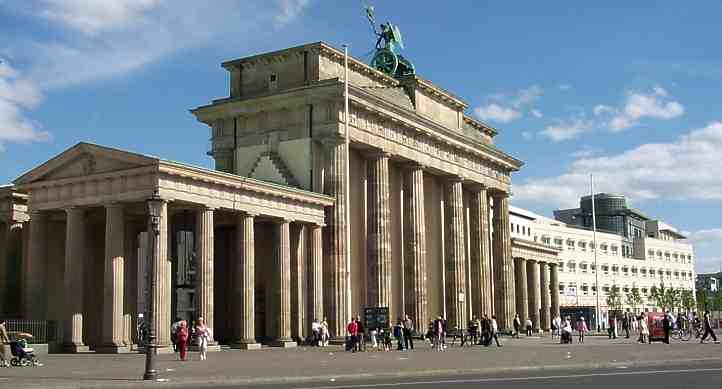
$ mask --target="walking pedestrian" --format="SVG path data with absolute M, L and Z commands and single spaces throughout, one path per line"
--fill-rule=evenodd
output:
M 346 351 L 356 352 L 356 344 L 355 346 L 356 341 L 357 329 L 358 329 L 357 324 L 353 316 L 348 323 L 346 327 L 347 333 L 346 347 Z
M 532 334 L 532 329 L 533 323 L 531 319 L 529 318 L 528 317 L 525 324 L 526 326 L 526 336 L 531 336 Z
M 401 351 L 405 350 L 404 330 L 402 320 L 401 318 L 398 318 L 395 326 L 393 332 L 395 339 L 396 337 L 397 343 L 397 351 Z
M 444 330 L 445 332 L 444 322 L 441 316 L 438 316 L 436 320 L 433 323 L 433 334 L 434 338 L 433 339 L 434 349 L 437 351 L 443 351 L 443 344 L 442 340 L 445 335 Z
M 198 344 L 200 355 L 200 360 L 206 360 L 207 358 L 208 343 L 212 338 L 212 332 L 210 328 L 206 326 L 203 317 L 199 317 L 195 328 L 196 336 L 198 340 Z
M 311 326 L 311 332 L 312 330 L 311 339 L 312 346 L 320 346 L 321 332 L 321 326 L 318 320 L 317 319 L 313 319 Z
M 674 319 L 673 318 L 669 312 L 669 310 L 665 310 L 662 322 L 663 326 L 664 336 L 664 343 L 666 344 L 670 344 L 670 336 L 672 325 Z
M 329 327 L 328 322 L 326 317 L 324 317 L 322 322 L 320 323 L 321 337 L 321 346 L 324 347 L 328 346 L 329 338 Z
M 403 323 L 403 332 L 406 350 L 413 350 L 414 348 L 413 340 L 412 336 L 413 328 L 413 322 L 410 318 L 408 314 L 406 314 Z
M 609 324 L 608 331 L 608 335 L 609 339 L 616 339 L 617 335 L 616 330 L 617 324 L 616 315 L 613 311 L 609 313 L 608 326 Z
M 5 345 L 11 343 L 7 333 L 5 325 L 5 319 L 0 319 L 0 367 L 10 367 L 9 361 L 7 357 L 7 353 Z
M 357 315 L 356 320 L 357 328 L 356 343 L 356 347 L 357 351 L 365 351 L 365 326 L 364 328 L 362 321 L 361 323 L 360 315 Z
M 562 344 L 572 343 L 572 334 L 573 328 L 572 330 L 571 320 L 569 316 L 566 316 L 561 325 L 560 340 Z
M 178 320 L 178 325 L 175 332 L 176 349 L 179 353 L 179 357 L 181 361 L 185 361 L 187 353 L 189 336 L 190 336 L 186 321 L 182 320 Z
M 553 319 L 552 324 L 552 339 L 554 339 L 555 335 L 560 337 L 560 333 L 562 322 L 562 318 L 558 315 Z
M 519 338 L 521 325 L 521 321 L 519 315 L 520 314 L 516 314 L 513 321 L 514 333 L 512 336 L 513 337 Z
M 647 342 L 652 343 L 649 339 L 649 328 L 647 322 L 647 318 L 646 313 L 642 312 L 638 321 L 640 336 L 640 340 L 639 338 L 640 343 L 645 343 Z
M 577 330 L 579 333 L 579 343 L 584 343 L 585 334 L 588 332 L 588 327 L 584 317 L 582 316 L 578 322 L 577 325 Z
M 625 332 L 625 338 L 630 338 L 630 314 L 629 309 L 627 309 L 623 316 L 622 321 L 622 327 Z
M 704 333 L 700 341 L 703 344 L 708 335 L 711 335 L 711 337 L 714 342 L 715 343 L 719 343 L 715 334 L 712 329 L 710 318 L 709 311 L 705 311 L 704 316 L 703 323 L 704 329 Z
M 174 352 L 179 352 L 177 345 L 177 335 L 182 319 L 178 318 L 176 318 L 176 320 L 172 323 L 171 328 L 171 339 L 172 347 Z
M 491 319 L 491 335 L 492 339 L 496 342 L 497 347 L 502 347 L 502 346 L 499 341 L 498 336 L 498 325 L 495 314 L 493 315 Z

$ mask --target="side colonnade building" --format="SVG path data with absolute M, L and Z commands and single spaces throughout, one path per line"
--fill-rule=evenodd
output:
M 367 307 L 389 307 L 391 320 L 408 313 L 420 333 L 435 316 L 446 316 L 450 328 L 465 328 L 471 316 L 496 315 L 501 329 L 510 329 L 519 306 L 518 287 L 527 285 L 528 312 L 536 313 L 537 327 L 548 328 L 550 309 L 554 312 L 554 272 L 547 259 L 554 251 L 531 243 L 516 243 L 510 238 L 509 200 L 512 173 L 523 163 L 498 149 L 492 141 L 498 131 L 465 115 L 467 103 L 416 75 L 393 78 L 349 57 L 349 116 L 344 115 L 344 55 L 338 50 L 320 42 L 222 63 L 230 77 L 229 96 L 190 111 L 210 128 L 215 171 L 82 142 L 17 179 L 11 189 L 26 214 L 4 224 L 20 226 L 13 241 L 25 248 L 19 260 L 21 289 L 16 312 L 27 318 L 59 320 L 63 328 L 63 343 L 67 352 L 89 348 L 103 352 L 123 352 L 134 345 L 137 315 L 145 311 L 148 216 L 144 201 L 156 192 L 165 201 L 160 236 L 155 247 L 158 260 L 150 265 L 156 278 L 155 323 L 161 347 L 169 347 L 169 326 L 175 318 L 195 319 L 201 315 L 214 330 L 215 341 L 246 349 L 258 348 L 260 343 L 290 347 L 307 336 L 312 320 L 327 317 L 332 337 L 344 337 L 346 322 Z M 524 278 L 522 268 L 533 277 L 524 282 L 514 280 Z M 515 266 L 515 255 L 529 262 Z M 348 225 L 351 239 L 344 237 Z

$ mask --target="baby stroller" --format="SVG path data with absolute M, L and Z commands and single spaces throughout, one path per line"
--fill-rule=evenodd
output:
M 10 365 L 17 367 L 42 366 L 34 354 L 34 349 L 27 347 L 27 342 L 23 339 L 18 340 L 10 342 L 11 353 L 13 357 L 10 361 Z
M 561 344 L 571 344 L 572 342 L 572 335 L 570 332 L 566 331 L 561 331 Z

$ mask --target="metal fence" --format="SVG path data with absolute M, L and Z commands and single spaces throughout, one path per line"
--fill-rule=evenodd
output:
M 9 333 L 20 332 L 31 333 L 33 337 L 27 339 L 28 343 L 35 344 L 45 344 L 55 342 L 60 339 L 58 322 L 53 320 L 38 320 L 16 319 L 6 319 L 6 328 Z

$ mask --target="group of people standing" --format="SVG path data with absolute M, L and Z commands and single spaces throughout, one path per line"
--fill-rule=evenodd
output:
M 209 340 L 212 339 L 212 332 L 210 328 L 206 326 L 203 317 L 199 317 L 196 321 L 194 328 L 189 328 L 187 320 L 178 319 L 171 325 L 171 339 L 173 346 L 174 352 L 179 353 L 179 359 L 184 362 L 187 357 L 187 353 L 189 345 L 192 339 L 196 339 L 200 356 L 200 360 L 206 360 Z
M 324 317 L 322 321 L 315 319 L 312 321 L 311 328 L 311 333 L 309 341 L 309 344 L 313 346 L 322 347 L 328 346 L 329 336 L 329 329 L 327 319 Z

